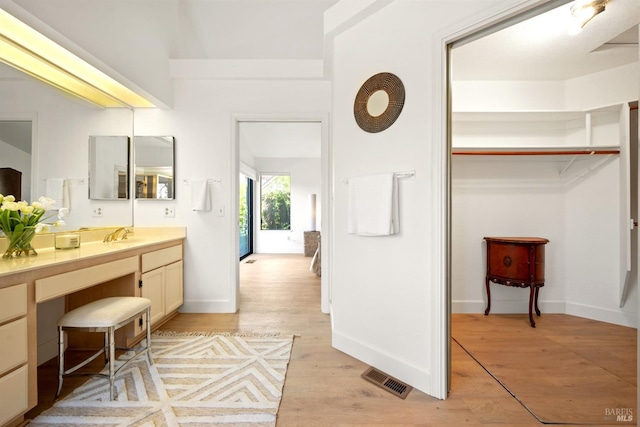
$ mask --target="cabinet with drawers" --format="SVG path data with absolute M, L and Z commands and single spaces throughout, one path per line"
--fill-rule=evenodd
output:
M 27 290 L 27 285 L 24 283 L 0 289 L 0 342 L 4 344 L 0 355 L 0 426 L 21 415 L 28 409 L 29 403 L 28 393 L 29 389 L 28 366 Z

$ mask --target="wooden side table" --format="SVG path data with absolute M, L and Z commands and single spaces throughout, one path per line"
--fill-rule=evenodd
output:
M 545 256 L 545 246 L 549 239 L 533 237 L 483 237 L 487 245 L 487 266 L 485 282 L 487 297 L 487 307 L 485 311 L 485 315 L 489 314 L 491 306 L 490 287 L 489 283 L 494 282 L 502 285 L 525 288 L 530 287 L 529 310 L 529 318 L 531 327 L 535 327 L 535 322 L 532 315 L 532 310 L 535 306 L 535 313 L 540 317 L 540 311 L 538 307 L 538 300 L 539 288 L 544 286 Z

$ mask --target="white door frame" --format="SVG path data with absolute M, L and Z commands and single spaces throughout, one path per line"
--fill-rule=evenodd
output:
M 230 259 L 237 260 L 239 249 L 239 234 L 238 211 L 239 198 L 238 194 L 239 158 L 239 124 L 245 122 L 312 122 L 321 124 L 321 228 L 323 236 L 321 247 L 321 311 L 328 314 L 330 310 L 330 275 L 331 231 L 333 222 L 332 211 L 332 181 L 329 130 L 329 113 L 296 113 L 286 114 L 232 114 L 232 121 L 231 174 L 230 179 L 231 205 L 229 209 L 232 239 Z M 239 262 L 233 262 L 231 266 L 230 279 L 232 284 L 230 299 L 236 312 L 239 307 Z

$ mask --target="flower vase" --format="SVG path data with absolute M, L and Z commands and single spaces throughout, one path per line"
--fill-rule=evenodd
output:
M 35 229 L 27 229 L 20 232 L 12 231 L 14 232 L 4 232 L 9 243 L 7 248 L 2 257 L 6 259 L 24 256 L 35 256 L 38 255 L 32 245 L 32 241 L 35 235 Z

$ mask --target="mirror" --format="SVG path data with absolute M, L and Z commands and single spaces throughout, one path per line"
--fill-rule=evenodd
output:
M 89 199 L 94 200 L 109 200 L 128 199 L 128 185 L 129 181 L 128 177 L 129 163 L 129 140 L 128 136 L 89 136 Z
M 174 137 L 170 136 L 134 136 L 135 187 L 135 199 L 153 199 L 170 200 L 174 199 Z

